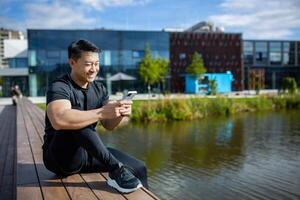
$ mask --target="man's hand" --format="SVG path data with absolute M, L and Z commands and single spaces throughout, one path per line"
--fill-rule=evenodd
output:
M 123 117 L 128 116 L 131 114 L 131 109 L 132 101 L 128 100 L 122 100 L 120 101 L 112 101 L 107 104 L 101 108 L 101 118 L 102 118 L 101 122 L 104 128 L 105 128 L 108 130 L 112 130 L 120 123 L 123 118 Z
M 120 112 L 121 116 L 127 116 L 131 115 L 132 109 L 132 101 L 130 100 L 122 100 L 118 102 L 121 104 L 121 108 L 119 112 Z
M 108 103 L 102 107 L 101 116 L 102 119 L 113 119 L 121 116 L 120 110 L 122 109 L 121 103 L 118 101 L 112 101 Z

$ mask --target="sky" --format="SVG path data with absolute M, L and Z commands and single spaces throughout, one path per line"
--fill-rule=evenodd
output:
M 207 21 L 211 22 L 216 26 L 225 28 L 225 32 L 243 33 L 243 39 L 265 39 L 300 40 L 300 0 L 192 0 L 30 0 L 0 0 L 0 27 L 20 30 L 25 32 L 27 28 L 36 29 L 94 29 L 103 28 L 117 30 L 161 30 L 166 28 L 179 29 L 186 29 L 195 24 L 201 21 Z

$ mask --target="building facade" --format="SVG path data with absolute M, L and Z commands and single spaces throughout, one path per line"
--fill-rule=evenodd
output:
M 29 88 L 28 87 L 28 68 L 27 51 L 28 47 L 27 46 L 27 40 L 19 39 L 8 39 L 4 40 L 4 57 L 7 63 L 8 63 L 8 67 L 0 68 L 0 77 L 2 85 L 1 90 L 2 96 L 7 97 L 11 95 L 10 90 L 12 86 L 18 85 L 21 91 L 24 95 L 28 95 Z
M 176 33 L 170 33 L 170 62 L 171 84 L 172 92 L 183 92 L 185 87 L 184 76 L 186 73 L 186 69 L 191 62 L 192 56 L 195 52 L 199 53 L 203 58 L 204 66 L 208 73 L 224 73 L 229 70 L 233 75 L 234 80 L 233 83 L 233 90 L 243 90 L 244 88 L 243 70 L 242 51 L 242 35 L 238 34 L 218 32 L 208 32 L 204 33 L 194 32 L 196 33 L 188 32 L 181 32 Z
M 126 86 L 127 89 L 134 89 L 139 91 L 143 91 L 147 88 L 141 83 L 137 73 L 137 67 L 144 55 L 145 44 L 151 48 L 152 54 L 155 57 L 160 57 L 165 59 L 169 59 L 169 35 L 167 32 L 159 31 L 125 31 L 103 30 L 28 30 L 28 55 L 30 96 L 44 96 L 50 82 L 64 73 L 68 73 L 70 69 L 67 56 L 67 48 L 70 43 L 81 38 L 87 39 L 97 45 L 102 50 L 100 54 L 100 71 L 99 75 L 104 78 L 108 74 L 114 74 L 121 71 L 132 76 L 137 77 L 136 81 L 130 81 L 122 83 L 122 86 Z M 118 84 L 113 84 L 112 89 L 114 93 L 118 90 Z
M 4 40 L 17 39 L 24 39 L 24 35 L 23 34 L 21 31 L 9 30 L 11 29 L 5 29 L 1 28 L 0 31 L 0 69 L 3 68 L 10 66 L 9 65 L 8 60 L 4 55 Z
M 252 88 L 258 83 L 253 83 L 253 81 L 257 81 L 262 82 L 263 88 L 268 89 L 282 89 L 282 84 L 283 78 L 288 77 L 294 77 L 297 82 L 298 86 L 300 85 L 300 41 L 282 41 L 260 40 L 244 40 L 243 45 L 243 52 L 245 85 L 246 89 L 256 89 Z M 257 77 L 254 80 L 253 77 Z

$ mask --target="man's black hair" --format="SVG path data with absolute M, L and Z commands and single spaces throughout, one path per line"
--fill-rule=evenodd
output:
M 73 41 L 68 47 L 68 57 L 69 59 L 72 58 L 76 60 L 80 58 L 83 51 L 84 52 L 93 52 L 100 53 L 101 51 L 96 45 L 89 41 L 84 39 L 79 39 L 81 40 Z

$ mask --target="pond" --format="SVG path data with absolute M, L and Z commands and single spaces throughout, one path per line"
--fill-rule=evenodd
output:
M 148 170 L 150 190 L 161 199 L 207 199 L 211 200 L 218 199 L 300 199 L 300 111 L 282 111 L 280 112 L 254 113 L 247 113 L 229 117 L 213 117 L 196 121 L 164 123 L 138 124 L 131 123 L 112 132 L 104 132 L 100 133 L 101 138 L 107 145 L 124 151 L 146 162 Z

